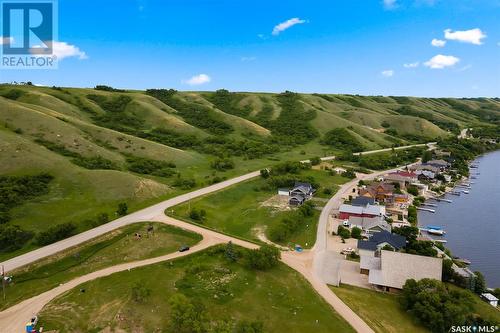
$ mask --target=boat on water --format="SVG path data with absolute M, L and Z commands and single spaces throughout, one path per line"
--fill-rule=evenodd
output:
M 453 192 L 449 192 L 453 195 L 460 196 L 461 194 L 461 192 L 457 191 L 451 191 Z
M 462 193 L 467 194 L 471 193 L 467 190 L 463 190 Z
M 460 262 L 464 264 L 469 265 L 471 264 L 471 261 L 467 259 L 457 257 L 453 257 L 453 260 L 456 261 Z
M 427 232 L 428 233 L 433 235 L 442 236 L 446 234 L 447 233 L 443 230 L 437 229 L 428 229 Z

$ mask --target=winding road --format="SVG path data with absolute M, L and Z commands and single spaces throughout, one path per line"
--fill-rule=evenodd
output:
M 72 289 L 82 283 L 118 272 L 177 258 L 209 247 L 218 244 L 230 242 L 246 248 L 258 248 L 256 244 L 226 235 L 169 217 L 163 213 L 166 209 L 195 198 L 223 189 L 227 187 L 259 176 L 260 171 L 256 171 L 169 199 L 74 236 L 8 260 L 0 264 L 4 266 L 7 272 L 31 263 L 89 240 L 126 225 L 140 221 L 157 221 L 198 233 L 203 236 L 202 241 L 186 252 L 178 252 L 154 258 L 109 267 L 81 276 L 43 293 L 21 302 L 5 310 L 0 313 L 0 333 L 23 332 L 25 323 L 48 303 L 61 294 Z M 303 253 L 291 252 L 282 252 L 282 262 L 301 273 L 310 283 L 317 293 L 358 332 L 369 333 L 374 332 L 363 320 L 334 294 L 324 281 L 321 272 L 322 262 L 326 248 L 326 243 L 328 216 L 333 208 L 340 204 L 341 197 L 362 179 L 372 179 L 389 171 L 385 171 L 366 175 L 358 174 L 356 178 L 342 186 L 339 190 L 328 202 L 321 212 L 317 234 L 317 241 L 312 249 Z M 322 160 L 332 159 L 335 157 L 326 157 Z M 380 152 L 386 149 L 364 153 Z M 400 149 L 413 147 L 409 146 Z

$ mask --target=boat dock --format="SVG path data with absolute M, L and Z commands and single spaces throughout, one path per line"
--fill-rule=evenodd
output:
M 421 207 L 417 207 L 417 210 L 425 211 L 433 213 L 435 213 L 435 210 L 433 209 L 425 208 Z
M 452 203 L 452 200 L 448 199 L 441 198 L 435 197 L 429 199 L 432 199 L 439 202 L 444 201 L 442 202 Z
M 421 206 L 436 207 L 437 207 L 437 204 L 427 203 L 422 203 Z

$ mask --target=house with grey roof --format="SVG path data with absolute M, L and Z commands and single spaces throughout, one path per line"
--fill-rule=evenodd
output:
M 363 230 L 364 232 L 369 234 L 384 231 L 391 231 L 391 226 L 386 222 L 384 217 L 377 216 L 375 217 L 368 217 L 350 216 L 348 220 L 351 227 L 357 227 Z
M 289 205 L 296 206 L 301 205 L 308 199 L 312 197 L 315 191 L 315 190 L 310 183 L 299 182 L 295 182 L 295 184 L 293 188 L 289 191 Z
M 378 255 L 382 248 L 386 245 L 390 246 L 397 251 L 403 248 L 406 244 L 406 237 L 396 234 L 394 234 L 386 230 L 382 230 L 382 231 L 374 233 L 368 240 L 358 240 L 357 246 L 359 251 L 360 256 L 369 256 L 374 257 Z
M 351 201 L 351 205 L 354 206 L 361 206 L 365 207 L 368 205 L 375 205 L 375 198 L 364 196 L 358 196 Z
M 441 281 L 442 273 L 442 258 L 431 257 L 391 251 L 386 250 L 382 250 L 379 257 L 361 257 L 360 262 L 361 270 L 368 271 L 368 282 L 378 288 L 388 291 L 401 290 L 408 279 L 420 280 L 425 278 L 434 279 Z

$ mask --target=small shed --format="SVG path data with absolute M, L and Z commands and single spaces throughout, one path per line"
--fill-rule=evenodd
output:
M 492 294 L 490 293 L 483 293 L 482 292 L 481 297 L 491 305 L 494 307 L 497 307 L 498 305 L 498 301 L 499 299 Z
M 278 190 L 278 195 L 290 196 L 289 195 L 289 189 L 281 188 L 279 189 Z

